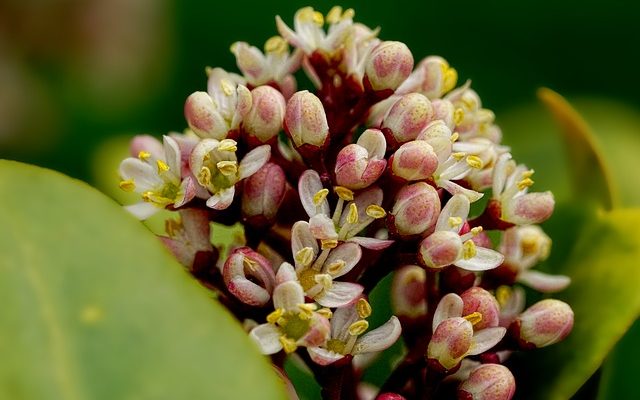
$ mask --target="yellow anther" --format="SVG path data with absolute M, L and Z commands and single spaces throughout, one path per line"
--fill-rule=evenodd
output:
M 238 170 L 238 163 L 235 161 L 219 161 L 216 165 L 216 166 L 221 173 L 225 176 L 233 176 L 237 174 Z
M 324 317 L 328 319 L 331 319 L 333 315 L 331 310 L 327 308 L 323 308 L 318 310 L 317 309 L 317 313 Z
M 450 67 L 446 69 L 446 70 L 443 77 L 443 86 L 442 90 L 443 94 L 448 92 L 454 88 L 457 82 L 458 76 L 457 71 L 453 68 Z
M 477 311 L 463 317 L 465 319 L 471 323 L 474 326 L 483 320 L 481 319 L 483 318 L 481 313 Z
M 532 169 L 525 171 L 521 174 L 522 179 L 530 178 L 534 173 L 535 171 Z
M 479 234 L 483 231 L 483 227 L 481 226 L 477 226 L 479 227 L 475 227 L 470 230 L 473 236 L 477 236 Z
M 211 182 L 211 172 L 209 168 L 205 166 L 203 166 L 199 172 L 197 176 L 197 179 L 200 184 L 204 186 L 208 186 Z
M 466 160 L 467 164 L 471 167 L 475 169 L 482 169 L 484 165 L 483 161 L 477 156 L 471 155 L 466 158 Z
M 327 14 L 326 19 L 327 23 L 332 24 L 334 24 L 340 21 L 342 16 L 342 7 L 338 6 L 333 6 Z
M 312 318 L 313 314 L 313 313 L 317 308 L 318 307 L 314 304 L 299 304 L 298 307 L 300 311 L 298 315 L 300 319 L 304 320 L 308 320 Z
M 466 153 L 462 152 L 454 152 L 456 153 L 452 153 L 451 155 L 455 160 L 459 161 L 465 158 L 466 157 Z
M 288 50 L 288 44 L 281 36 L 277 36 L 277 35 L 270 38 L 265 42 L 264 49 L 266 53 L 285 54 Z
M 314 205 L 319 206 L 326 198 L 329 192 L 329 190 L 325 188 L 320 190 L 316 193 L 315 193 L 313 197 L 313 201 Z
M 334 191 L 338 196 L 339 198 L 345 201 L 352 201 L 354 198 L 354 192 L 349 189 L 345 187 L 341 186 L 336 186 L 334 187 Z
M 349 206 L 349 210 L 347 216 L 347 222 L 350 224 L 355 224 L 358 222 L 359 218 L 358 211 L 357 207 L 355 203 L 350 203 Z
M 321 240 L 321 249 L 324 250 L 328 250 L 337 247 L 338 243 L 338 241 L 334 239 L 323 239 L 325 240 Z
M 369 327 L 369 323 L 365 320 L 360 320 L 353 323 L 349 326 L 348 331 L 351 336 L 358 336 L 365 332 L 368 328 Z
M 148 152 L 143 150 L 138 153 L 138 158 L 143 161 L 145 161 L 151 157 L 151 154 Z
M 279 339 L 280 343 L 281 343 L 284 350 L 287 354 L 294 353 L 297 349 L 297 345 L 294 340 L 283 335 Z
M 366 209 L 366 214 L 370 217 L 376 219 L 384 218 L 387 214 L 385 210 L 381 206 L 375 205 L 368 205 Z
M 243 257 L 243 266 L 247 269 L 253 272 L 257 271 L 257 262 L 247 257 Z
M 225 79 L 221 79 L 220 82 L 220 87 L 225 95 L 227 96 L 231 96 L 234 92 L 234 85 L 229 81 Z
M 512 295 L 512 290 L 509 286 L 504 285 L 500 286 L 496 289 L 496 299 L 501 307 L 505 307 Z
M 353 8 L 349 8 L 343 12 L 341 19 L 343 20 L 346 19 L 353 19 L 354 15 L 355 17 L 355 12 Z
M 459 125 L 463 122 L 465 115 L 465 113 L 463 109 L 461 108 L 455 108 L 453 116 L 455 125 Z
M 450 138 L 451 143 L 455 143 L 459 138 L 459 133 L 457 132 L 453 132 L 453 133 Z
M 324 17 L 320 12 L 316 11 L 311 7 L 305 7 L 299 11 L 298 16 L 301 22 L 307 23 L 311 22 L 321 27 L 324 23 Z
M 463 247 L 463 256 L 465 260 L 467 260 L 474 257 L 477 253 L 476 247 L 475 243 L 471 240 L 468 240 L 464 242 Z
M 279 319 L 283 316 L 284 312 L 284 309 L 280 308 L 278 308 L 269 314 L 266 319 L 268 323 L 273 324 L 275 325 Z
M 129 179 L 125 180 L 122 180 L 119 184 L 120 189 L 126 192 L 130 192 L 134 190 L 135 190 L 135 183 L 133 179 Z
M 156 160 L 158 174 L 160 174 L 166 172 L 170 170 L 170 168 L 168 164 L 162 160 Z
M 305 267 L 309 266 L 313 260 L 314 260 L 315 256 L 313 249 L 310 247 L 305 247 L 297 251 L 294 257 L 296 263 L 301 265 Z
M 322 285 L 325 290 L 331 289 L 332 285 L 332 277 L 328 274 L 316 274 L 314 278 L 315 282 Z
M 360 318 L 367 318 L 371 315 L 372 311 L 371 305 L 369 303 L 366 299 L 362 298 L 361 298 L 357 301 L 356 305 L 356 309 L 358 314 Z
M 143 193 L 142 192 L 142 197 L 143 201 L 148 202 L 153 202 L 152 197 L 154 197 L 154 193 L 151 191 L 147 191 Z
M 346 266 L 346 262 L 343 260 L 338 260 L 326 267 L 326 268 L 327 273 L 334 275 L 340 271 Z
M 533 185 L 534 183 L 534 181 L 533 180 L 529 178 L 525 178 L 518 182 L 517 185 L 519 190 L 523 190 Z
M 319 26 L 322 26 L 324 23 L 324 17 L 321 12 L 315 11 L 313 13 L 312 19 L 315 24 Z
M 449 217 L 448 219 L 448 223 L 451 228 L 459 226 L 463 223 L 463 219 L 460 217 Z
M 217 147 L 217 150 L 221 152 L 236 152 L 237 150 L 237 143 L 235 140 L 229 139 L 222 139 L 224 140 L 220 141 Z

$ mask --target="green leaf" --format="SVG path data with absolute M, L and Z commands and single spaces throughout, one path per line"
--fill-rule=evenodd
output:
M 616 346 L 616 350 L 609 356 L 607 361 L 604 365 L 598 396 L 599 400 L 612 399 L 618 399 L 631 398 L 636 399 L 640 398 L 640 387 L 637 380 L 637 362 L 640 358 L 640 348 L 638 345 L 640 338 L 640 320 L 637 320 L 633 326 L 625 335 Z
M 54 172 L 14 162 L 0 161 L 0 224 L 3 230 L 0 246 L 0 300 L 4 306 L 0 318 L 0 399 L 37 399 L 269 399 L 284 398 L 283 388 L 264 358 L 258 354 L 238 323 L 201 287 L 184 272 L 149 231 L 108 198 L 84 184 Z
M 640 270 L 637 265 L 640 255 L 640 231 L 629 228 L 640 226 L 640 209 L 618 209 L 608 212 L 603 212 L 587 222 L 569 259 L 563 267 L 556 271 L 572 276 L 572 285 L 556 297 L 572 305 L 575 313 L 575 325 L 572 333 L 564 342 L 527 354 L 519 359 L 518 370 L 526 372 L 519 381 L 519 392 L 527 398 L 554 399 L 566 399 L 572 396 L 597 369 L 615 344 L 629 328 L 640 312 Z

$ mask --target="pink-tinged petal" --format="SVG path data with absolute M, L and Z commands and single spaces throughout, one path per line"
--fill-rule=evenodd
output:
M 324 263 L 323 272 L 330 274 L 333 278 L 337 278 L 346 274 L 361 260 L 362 252 L 360 246 L 355 243 L 350 242 L 346 242 L 341 244 L 332 250 Z M 331 267 L 337 263 L 341 265 L 338 269 L 334 269 Z
M 468 355 L 475 355 L 480 354 L 492 348 L 501 341 L 506 333 L 506 329 L 502 327 L 496 327 L 494 328 L 488 328 L 480 330 L 475 333 L 473 337 L 473 343 L 469 351 Z
M 521 347 L 528 348 L 542 348 L 556 343 L 564 339 L 572 331 L 574 320 L 574 312 L 568 304 L 556 299 L 546 299 L 536 303 L 523 312 L 509 328 L 518 340 Z
M 212 249 L 212 245 L 210 239 L 210 222 L 208 217 L 208 213 L 206 210 L 198 209 L 185 209 L 180 211 L 181 221 L 185 231 L 192 246 L 196 249 L 203 251 Z
M 383 159 L 386 151 L 386 140 L 383 133 L 377 129 L 366 129 L 358 139 L 357 142 L 358 145 L 366 149 L 370 159 Z
M 239 179 L 243 179 L 249 177 L 255 173 L 266 164 L 270 157 L 271 151 L 271 147 L 268 145 L 263 145 L 255 148 L 245 155 L 241 161 L 238 168 Z
M 305 42 L 301 40 L 299 36 L 284 23 L 280 16 L 276 16 L 276 26 L 279 34 L 293 46 L 297 48 L 301 48 L 308 52 L 313 51 Z
M 318 205 L 314 204 L 313 197 L 323 188 L 320 177 L 316 171 L 312 170 L 307 170 L 299 177 L 298 190 L 300 199 L 305 210 L 310 217 L 320 213 L 329 216 L 330 214 L 330 208 L 326 198 L 319 203 Z
M 201 169 L 204 164 L 204 159 L 209 156 L 209 153 L 217 149 L 220 142 L 215 139 L 203 139 L 195 146 L 191 154 L 190 159 L 190 164 L 191 170 L 197 174 Z
M 508 173 L 508 166 L 511 159 L 511 154 L 505 153 L 500 156 L 494 167 L 494 173 L 492 185 L 493 191 L 493 197 L 497 199 L 503 191 L 505 187 L 506 182 Z
M 142 150 L 150 154 L 153 160 L 163 158 L 164 153 L 162 145 L 158 139 L 152 136 L 148 135 L 136 135 L 132 140 L 130 144 L 130 153 L 133 158 L 137 157 Z
M 530 270 L 522 272 L 518 276 L 517 281 L 541 292 L 546 293 L 554 293 L 565 289 L 571 282 L 571 278 L 563 275 L 552 275 L 537 271 Z
M 504 262 L 504 256 L 499 252 L 489 249 L 481 247 L 475 247 L 476 254 L 474 257 L 467 259 L 462 258 L 453 263 L 458 267 L 470 271 L 484 271 L 496 268 Z
M 351 324 L 360 319 L 355 304 L 351 304 L 347 306 L 337 308 L 333 313 L 331 320 L 331 338 L 340 340 L 346 342 L 350 336 L 348 330 Z
M 320 148 L 326 143 L 329 136 L 329 128 L 325 110 L 319 98 L 308 91 L 304 90 L 295 93 L 288 101 L 286 106 L 284 124 L 284 129 L 297 147 L 305 145 L 314 146 Z
M 207 92 L 195 92 L 188 97 L 184 106 L 184 111 L 185 117 L 190 128 L 201 137 L 219 139 L 223 139 L 226 135 L 228 131 L 227 123 L 216 106 L 211 97 Z
M 417 265 L 406 265 L 397 270 L 394 274 L 391 289 L 391 302 L 393 313 L 402 317 L 415 318 L 426 315 L 427 311 L 425 288 L 426 274 L 425 270 Z
M 133 180 L 135 185 L 136 192 L 142 192 L 154 189 L 164 184 L 163 180 L 157 175 L 156 167 L 151 165 L 136 158 L 127 158 L 121 162 L 119 169 L 120 177 L 124 180 Z
M 257 345 L 262 354 L 274 354 L 283 349 L 279 339 L 282 334 L 276 326 L 269 324 L 261 324 L 251 330 L 249 336 Z
M 366 59 L 365 66 L 365 73 L 372 89 L 378 91 L 390 89 L 394 90 L 399 87 L 402 83 L 412 72 L 414 61 L 411 52 L 405 44 L 397 41 L 385 41 L 378 44 L 371 52 Z
M 514 286 L 506 300 L 501 306 L 500 315 L 500 326 L 507 327 L 511 324 L 516 317 L 524 310 L 526 304 L 525 293 L 524 289 L 519 286 Z
M 349 304 L 355 300 L 361 295 L 364 288 L 361 285 L 347 282 L 333 282 L 331 288 L 315 298 L 318 303 L 324 307 L 341 307 Z
M 354 354 L 359 353 L 378 352 L 386 349 L 393 345 L 399 337 L 402 330 L 401 325 L 397 317 L 392 316 L 386 323 L 379 327 L 366 333 L 357 340 L 353 352 Z
M 248 247 L 241 247 L 233 250 L 225 262 L 223 269 L 223 279 L 229 291 L 243 303 L 253 306 L 263 306 L 270 300 L 272 291 L 275 284 L 275 276 L 269 261 L 263 256 Z M 250 261 L 250 266 L 247 266 L 246 261 Z
M 323 346 L 329 338 L 330 332 L 330 323 L 328 319 L 315 312 L 311 317 L 308 330 L 304 336 L 297 340 L 296 344 L 299 346 L 310 347 L 314 347 Z
M 291 281 L 297 281 L 297 275 L 293 266 L 287 262 L 283 262 L 280 266 L 277 272 L 276 277 L 276 285 L 286 282 Z
M 298 282 L 294 281 L 286 281 L 275 287 L 273 294 L 273 298 L 274 308 L 281 308 L 287 311 L 292 310 L 298 310 L 298 305 L 303 304 L 304 302 L 304 291 Z
M 176 258 L 180 264 L 188 268 L 192 266 L 194 259 L 194 254 L 189 247 L 185 246 L 185 244 L 180 241 L 172 239 L 168 237 L 162 236 L 158 237 L 165 246 Z
M 462 315 L 469 315 L 475 312 L 479 312 L 482 316 L 482 319 L 474 325 L 474 330 L 481 330 L 487 328 L 495 327 L 499 326 L 499 319 L 500 307 L 495 297 L 485 289 L 478 287 L 471 287 L 465 291 L 460 295 L 464 304 Z
M 452 264 L 462 257 L 462 249 L 463 245 L 459 235 L 454 232 L 442 230 L 435 232 L 424 239 L 420 244 L 418 256 L 419 262 L 424 266 L 436 269 L 442 268 Z
M 383 122 L 382 127 L 390 130 L 396 143 L 400 144 L 416 139 L 421 132 L 425 129 L 433 117 L 433 109 L 429 100 L 421 94 L 417 93 L 410 93 L 405 95 L 397 102 L 392 107 Z
M 251 93 L 249 89 L 243 85 L 238 85 L 236 90 L 237 100 L 236 106 L 232 121 L 230 127 L 232 129 L 236 129 L 239 127 L 240 123 L 244 117 L 248 114 L 251 108 L 252 104 L 252 97 Z
M 463 195 L 472 203 L 480 199 L 484 196 L 484 193 L 480 193 L 476 191 L 469 189 L 463 187 L 451 181 L 445 181 L 440 181 L 439 186 L 446 190 L 448 192 L 454 195 L 459 194 Z
M 440 211 L 441 204 L 437 191 L 430 185 L 424 182 L 418 182 L 402 187 L 398 192 L 391 213 L 393 224 L 397 233 L 402 236 L 419 235 L 432 230 L 435 225 Z
M 161 208 L 151 203 L 141 202 L 133 205 L 124 206 L 125 210 L 127 211 L 140 220 L 145 220 L 147 219 L 156 213 L 161 210 Z
M 323 214 L 317 214 L 310 219 L 309 222 L 310 231 L 315 238 L 320 240 L 331 239 L 337 239 L 338 235 L 335 229 L 335 226 L 331 218 Z
M 298 221 L 292 226 L 291 231 L 291 238 L 292 252 L 294 256 L 302 249 L 308 247 L 312 249 L 314 255 L 318 255 L 319 249 L 318 244 L 316 239 L 311 232 L 309 224 L 305 221 Z
M 519 225 L 538 224 L 548 219 L 553 212 L 555 204 L 554 198 L 552 192 L 540 192 L 536 193 L 530 193 L 520 196 L 514 198 L 510 201 L 503 201 L 502 206 L 502 216 L 505 221 Z
M 232 186 L 211 196 L 206 202 L 207 207 L 218 210 L 222 210 L 229 207 L 233 201 L 236 187 Z
M 395 241 L 386 239 L 379 239 L 368 237 L 364 237 L 356 236 L 349 239 L 348 241 L 358 244 L 360 246 L 370 250 L 383 250 L 391 246 Z
M 343 358 L 344 355 L 319 347 L 308 347 L 307 350 L 310 357 L 316 364 L 324 366 L 328 365 Z
M 254 46 L 250 46 L 247 42 L 236 42 L 231 45 L 231 50 L 236 58 L 236 63 L 238 67 L 247 78 L 252 81 L 261 77 L 264 70 L 265 58 L 261 51 Z
M 449 293 L 442 298 L 438 304 L 434 314 L 432 329 L 435 331 L 438 326 L 443 321 L 449 318 L 457 317 L 461 317 L 464 305 L 463 301 L 461 297 L 454 293 Z
M 187 203 L 195 197 L 196 193 L 196 189 L 197 185 L 192 177 L 188 176 L 182 181 L 178 195 L 175 200 L 174 207 L 178 208 Z
M 508 368 L 499 364 L 483 364 L 469 374 L 468 379 L 465 379 L 458 388 L 458 399 L 489 400 L 511 400 L 515 393 L 516 387 L 515 379 Z
M 262 306 L 268 303 L 271 297 L 268 291 L 262 287 L 243 277 L 234 277 L 226 285 L 229 292 L 242 302 L 251 306 Z

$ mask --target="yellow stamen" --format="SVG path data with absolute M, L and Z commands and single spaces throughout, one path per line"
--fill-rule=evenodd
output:
M 525 178 L 518 182 L 517 185 L 519 190 L 523 190 L 533 185 L 534 183 L 534 181 L 533 180 L 529 178 Z
M 283 316 L 284 312 L 284 309 L 280 308 L 278 308 L 269 314 L 266 319 L 268 323 L 275 325 L 279 319 Z
M 151 191 L 147 191 L 143 193 L 142 192 L 142 197 L 143 201 L 147 202 L 151 202 L 153 201 L 152 198 L 154 195 L 155 194 Z
M 372 312 L 372 310 L 371 306 L 367 300 L 363 298 L 361 298 L 357 301 L 356 305 L 356 309 L 358 314 L 360 318 L 366 318 L 370 316 Z
M 466 155 L 466 153 L 462 152 L 455 152 L 457 153 L 452 153 L 451 156 L 458 161 L 462 160 Z
M 334 239 L 323 239 L 325 240 L 321 240 L 321 249 L 324 250 L 332 249 L 338 246 L 338 241 Z
M 313 314 L 313 313 L 317 308 L 318 307 L 314 304 L 299 304 L 298 307 L 300 310 L 299 314 L 300 319 L 304 320 L 308 320 L 312 318 Z
M 296 263 L 297 263 L 305 267 L 309 266 L 314 259 L 315 255 L 312 248 L 310 247 L 304 247 L 297 252 L 294 257 Z
M 257 262 L 247 257 L 243 257 L 243 266 L 249 270 L 253 272 L 257 271 Z
M 345 201 L 352 201 L 354 197 L 354 192 L 349 189 L 345 187 L 341 186 L 336 186 L 334 187 L 334 191 L 338 196 L 339 198 Z
M 328 274 L 334 275 L 345 267 L 346 263 L 346 262 L 342 260 L 339 260 L 335 262 L 326 267 L 326 270 Z
M 356 224 L 358 221 L 358 211 L 357 207 L 355 203 L 350 203 L 347 218 L 347 222 L 350 224 Z
M 322 285 L 325 290 L 331 289 L 332 285 L 332 279 L 330 275 L 328 274 L 318 274 L 316 275 L 315 275 L 314 279 L 317 283 Z
M 386 211 L 381 206 L 375 205 L 368 205 L 366 209 L 366 214 L 370 217 L 376 219 L 384 218 L 386 215 Z
M 334 24 L 340 21 L 342 14 L 342 7 L 338 6 L 335 6 L 331 8 L 331 9 L 327 14 L 326 19 L 327 23 L 332 24 Z
M 211 172 L 209 168 L 205 166 L 203 166 L 199 172 L 197 176 L 198 181 L 201 185 L 206 186 L 210 185 L 211 179 Z
M 225 79 L 221 79 L 220 82 L 220 86 L 223 92 L 226 96 L 231 96 L 234 92 L 234 86 L 232 83 Z
M 365 320 L 360 320 L 353 323 L 349 326 L 348 331 L 351 336 L 358 336 L 365 332 L 368 328 L 369 327 L 369 323 Z
M 162 160 L 158 160 L 156 161 L 158 173 L 159 174 L 166 172 L 170 170 L 170 167 Z
M 283 54 L 288 51 L 288 44 L 281 36 L 277 36 L 277 35 L 270 38 L 265 42 L 264 49 L 266 53 Z
M 131 191 L 135 190 L 135 184 L 133 179 L 130 179 L 126 180 L 122 180 L 119 184 L 120 189 L 126 192 L 133 192 Z
M 297 346 L 294 340 L 286 337 L 284 335 L 279 338 L 279 340 L 283 347 L 284 351 L 288 354 L 295 352 L 297 350 Z
M 483 318 L 481 313 L 477 311 L 463 317 L 465 319 L 471 323 L 474 326 L 480 322 L 481 322 Z
M 525 171 L 521 174 L 522 179 L 530 178 L 534 173 L 535 171 L 532 169 Z
M 476 169 L 482 169 L 484 165 L 484 164 L 480 158 L 476 156 L 472 155 L 471 155 L 466 158 L 466 160 L 467 164 L 473 168 Z
M 465 113 L 463 109 L 461 108 L 457 108 L 454 110 L 453 119 L 454 117 L 454 122 L 456 126 L 460 125 L 463 121 L 465 116 Z
M 450 226 L 451 227 L 456 227 L 462 224 L 463 223 L 463 219 L 460 217 L 449 217 L 448 219 L 448 223 Z
M 453 132 L 453 133 L 450 139 L 451 142 L 454 143 L 459 139 L 459 133 L 457 132 Z
M 237 150 L 237 143 L 235 140 L 229 139 L 223 139 L 223 140 L 219 142 L 217 149 L 218 151 L 225 152 L 236 152 Z
M 447 68 L 444 74 L 443 81 L 443 93 L 447 93 L 448 92 L 454 88 L 457 82 L 458 76 L 457 72 L 454 68 L 448 67 L 450 68 Z
M 467 240 L 463 245 L 463 256 L 465 260 L 467 260 L 474 257 L 477 253 L 476 247 L 475 243 L 471 240 Z
M 473 235 L 473 236 L 477 236 L 479 234 L 483 231 L 483 227 L 481 226 L 477 226 L 479 227 L 475 227 L 470 230 Z
M 152 156 L 151 155 L 149 152 L 148 152 L 143 150 L 138 153 L 138 158 L 143 161 L 145 161 Z
M 221 173 L 225 176 L 234 176 L 237 174 L 238 170 L 238 165 L 236 161 L 221 161 L 216 164 L 216 166 Z
M 329 192 L 329 190 L 325 188 L 320 190 L 316 193 L 315 193 L 313 197 L 313 201 L 314 205 L 319 206 L 326 198 Z
M 496 299 L 498 302 L 501 308 L 503 308 L 508 302 L 512 295 L 512 289 L 508 286 L 504 285 L 497 287 L 496 294 Z
M 331 319 L 333 315 L 331 310 L 327 308 L 322 308 L 317 311 L 317 313 L 324 317 L 328 319 Z

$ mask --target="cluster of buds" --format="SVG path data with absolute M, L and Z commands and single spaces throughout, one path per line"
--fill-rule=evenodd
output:
M 321 384 L 324 398 L 376 397 L 378 391 L 359 382 L 371 358 L 401 339 L 407 355 L 379 390 L 379 398 L 432 398 L 449 384 L 460 399 L 510 399 L 515 391 L 515 379 L 504 363 L 511 353 L 553 345 L 570 334 L 574 314 L 567 304 L 549 298 L 527 307 L 521 283 L 546 294 L 564 289 L 570 282 L 568 277 L 548 274 L 532 269 L 549 255 L 551 240 L 538 225 L 551 216 L 555 202 L 550 192 L 531 192 L 533 170 L 514 161 L 490 110 L 484 108 L 469 82 L 457 87 L 458 73 L 442 57 L 428 56 L 414 66 L 413 55 L 404 43 L 378 39 L 379 31 L 353 21 L 354 10 L 334 7 L 326 15 L 306 6 L 295 13 L 293 29 L 277 16 L 278 35 L 267 40 L 263 50 L 240 41 L 232 46 L 240 74 L 207 67 L 208 87 L 187 97 L 183 111 L 188 126 L 183 133 L 169 133 L 161 142 L 150 136 L 135 137 L 131 146 L 132 157 L 121 162 L 121 189 L 141 193 L 141 202 L 126 208 L 142 220 L 163 209 L 177 212 L 178 218 L 166 221 L 167 235 L 161 238 L 177 259 L 229 309 L 245 328 L 259 350 L 281 369 L 286 356 L 296 356 L 306 363 Z M 367 296 L 389 274 L 394 275 L 390 299 L 395 315 L 384 316 L 385 324 L 371 328 L 367 319 L 373 312 Z M 225 248 L 211 244 L 217 233 L 213 223 L 228 225 L 241 224 L 245 233 Z M 295 73 L 301 68 L 315 87 L 298 91 Z

